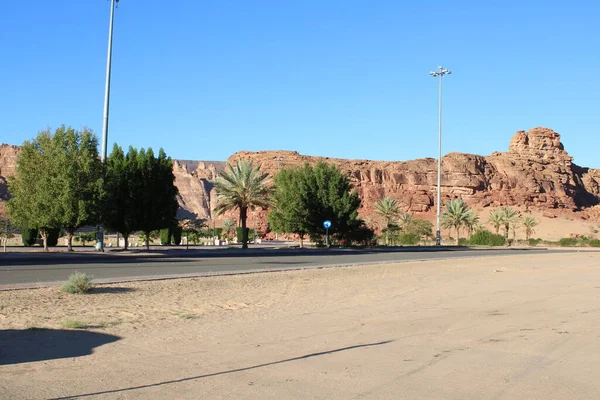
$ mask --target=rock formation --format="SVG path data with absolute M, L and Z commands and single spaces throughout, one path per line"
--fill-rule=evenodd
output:
M 585 168 L 575 165 L 560 141 L 560 135 L 551 129 L 539 127 L 530 130 L 517 132 L 510 142 L 508 152 L 496 152 L 488 156 L 454 153 L 448 154 L 442 158 L 442 191 L 443 201 L 460 197 L 476 208 L 506 205 L 520 205 L 543 210 L 550 216 L 561 212 L 580 211 L 600 203 L 600 170 Z M 335 164 L 349 176 L 362 201 L 361 216 L 366 217 L 373 215 L 373 204 L 385 195 L 396 199 L 404 210 L 430 217 L 434 209 L 435 192 L 437 181 L 437 161 L 431 158 L 400 162 L 352 160 L 305 156 L 292 151 L 266 151 L 252 152 L 242 151 L 230 156 L 228 162 L 244 159 L 252 160 L 271 176 L 281 169 L 322 161 Z M 176 161 L 174 163 L 174 172 L 179 190 L 179 218 L 192 218 L 209 219 L 216 202 L 212 181 L 225 166 L 224 162 Z M 19 147 L 2 145 L 0 149 L 0 196 L 6 196 L 6 177 L 13 173 Z M 261 209 L 256 215 L 258 227 L 264 229 L 266 225 L 266 211 Z

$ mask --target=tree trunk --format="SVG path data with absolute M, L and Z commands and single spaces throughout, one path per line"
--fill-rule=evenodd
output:
M 247 208 L 243 207 L 241 208 L 240 209 L 240 216 L 242 231 L 242 249 L 247 249 L 248 247 L 248 233 L 246 228 L 247 216 Z
M 459 246 L 460 244 L 460 228 L 458 225 L 456 228 L 456 237 L 457 235 L 456 241 L 456 245 Z
M 40 233 L 41 239 L 42 237 L 43 247 L 44 251 L 48 251 L 48 247 L 47 242 L 48 234 L 45 230 L 41 230 Z
M 124 241 L 124 250 L 128 250 L 128 242 L 129 234 L 122 234 Z
M 146 250 L 150 250 L 149 245 L 149 236 L 150 232 L 144 232 L 145 240 Z
M 186 250 L 190 249 L 189 248 L 189 231 L 186 231 Z
M 299 238 L 300 248 L 304 248 L 303 247 L 304 234 L 299 234 Z
M 67 234 L 67 247 L 68 247 L 67 251 L 72 252 L 73 250 L 72 244 L 73 238 L 74 235 L 72 231 L 68 231 Z M 85 247 L 85 242 L 83 242 L 84 244 Z

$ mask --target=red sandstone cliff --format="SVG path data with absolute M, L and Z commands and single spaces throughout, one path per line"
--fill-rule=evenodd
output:
M 442 160 L 442 190 L 443 200 L 460 197 L 477 208 L 504 205 L 523 205 L 555 213 L 564 210 L 581 210 L 600 202 L 600 170 L 583 168 L 573 164 L 572 159 L 564 149 L 559 134 L 550 129 L 541 127 L 517 132 L 510 142 L 508 152 L 496 152 L 488 156 L 454 153 L 444 156 Z M 230 156 L 228 163 L 241 159 L 249 159 L 261 165 L 261 169 L 271 175 L 284 168 L 322 161 L 333 163 L 350 176 L 352 183 L 363 201 L 362 216 L 372 215 L 373 204 L 385 195 L 397 199 L 405 210 L 416 213 L 427 213 L 433 210 L 437 173 L 436 160 L 431 158 L 400 162 L 337 159 L 305 156 L 289 151 L 270 151 L 250 152 L 242 151 Z M 215 204 L 215 194 L 211 181 L 224 167 L 224 162 L 174 161 L 174 172 L 179 190 L 180 218 L 210 218 Z M 0 196 L 6 196 L 6 177 L 13 173 L 18 151 L 16 146 L 0 145 Z M 266 214 L 263 210 L 257 216 L 259 227 L 265 228 Z

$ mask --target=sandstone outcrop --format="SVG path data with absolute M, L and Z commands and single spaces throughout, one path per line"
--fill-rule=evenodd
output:
M 443 201 L 460 197 L 477 209 L 489 206 L 518 205 L 539 209 L 546 215 L 551 216 L 564 212 L 580 211 L 600 203 L 600 170 L 580 167 L 572 163 L 572 158 L 565 150 L 560 140 L 560 135 L 551 129 L 540 127 L 517 132 L 510 142 L 507 152 L 496 152 L 488 156 L 457 153 L 450 153 L 442 158 L 442 191 Z M 305 156 L 293 151 L 263 151 L 255 152 L 239 151 L 226 160 L 231 163 L 241 159 L 252 160 L 271 176 L 281 169 L 322 161 L 334 164 L 349 176 L 362 201 L 360 213 L 363 217 L 373 216 L 373 204 L 385 195 L 397 199 L 403 210 L 429 217 L 433 214 L 437 176 L 437 163 L 435 159 L 429 158 L 406 161 L 384 161 L 352 160 Z M 225 162 L 210 162 L 175 160 L 174 173 L 179 191 L 179 218 L 211 219 L 216 200 L 212 181 L 225 166 Z M 6 196 L 6 176 L 13 174 L 19 147 L 2 145 L 0 149 L 0 196 Z M 263 231 L 266 226 L 266 210 L 258 210 L 256 214 L 249 216 L 249 227 L 254 224 Z M 218 225 L 226 218 L 236 218 L 234 213 L 220 218 Z M 583 212 L 579 215 L 584 218 L 587 213 Z
M 532 128 L 529 132 L 519 131 L 511 141 L 507 152 L 496 152 L 489 156 L 482 156 L 458 153 L 450 153 L 442 158 L 442 201 L 460 197 L 477 209 L 488 206 L 519 205 L 543 209 L 550 214 L 564 210 L 574 211 L 597 204 L 600 199 L 600 171 L 578 167 L 572 163 L 572 157 L 564 150 L 559 134 L 549 128 Z M 360 214 L 364 216 L 373 214 L 373 204 L 384 195 L 397 200 L 405 211 L 416 213 L 426 213 L 433 210 L 437 181 L 437 164 L 435 159 L 421 159 L 403 162 L 390 162 L 359 160 L 350 160 L 303 156 L 295 152 L 282 152 L 263 151 L 259 152 L 239 152 L 230 157 L 229 162 L 244 159 L 252 160 L 272 176 L 279 168 L 297 166 L 322 161 L 334 164 L 349 175 L 364 204 Z

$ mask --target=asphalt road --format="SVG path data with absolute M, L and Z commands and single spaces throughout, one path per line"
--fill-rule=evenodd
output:
M 55 283 L 66 280 L 73 271 L 80 271 L 91 275 L 98 281 L 139 277 L 155 278 L 174 275 L 206 275 L 261 271 L 270 271 L 361 264 L 365 264 L 470 257 L 495 256 L 541 253 L 558 253 L 566 250 L 524 249 L 472 250 L 463 248 L 421 248 L 412 248 L 364 250 L 356 249 L 322 249 L 318 250 L 266 249 L 249 251 L 233 250 L 203 252 L 185 251 L 180 250 L 171 252 L 126 254 L 99 254 L 95 253 L 77 254 L 56 253 L 52 254 L 37 253 L 33 254 L 21 253 L 0 257 L 0 289 L 13 285 Z

